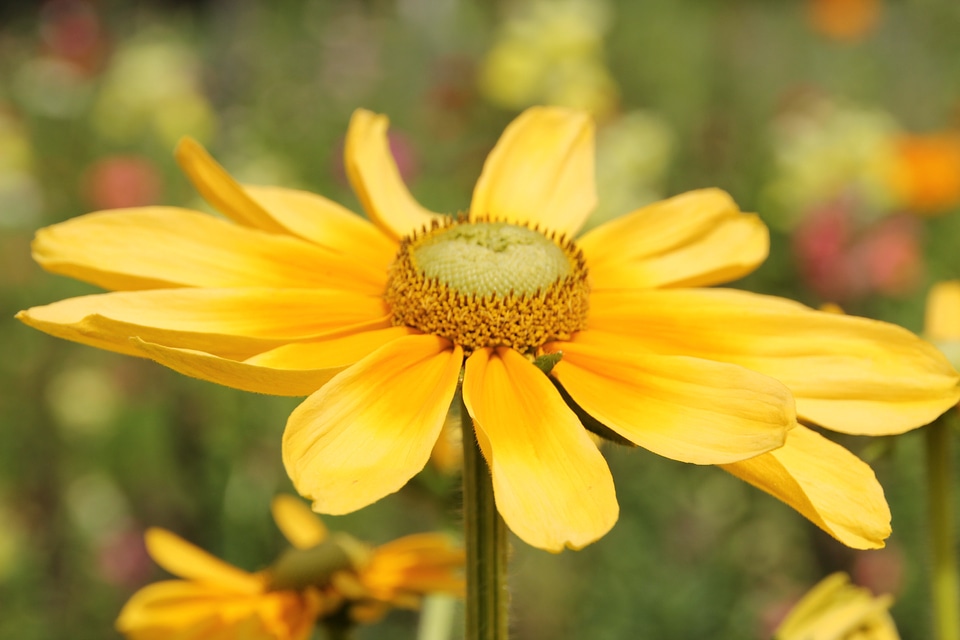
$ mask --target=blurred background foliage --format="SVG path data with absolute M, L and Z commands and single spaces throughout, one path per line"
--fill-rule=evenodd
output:
M 526 105 L 551 102 L 589 109 L 597 118 L 600 205 L 591 225 L 681 190 L 714 185 L 730 191 L 745 210 L 758 210 L 773 230 L 771 258 L 739 287 L 793 297 L 812 305 L 837 302 L 847 311 L 922 329 L 924 294 L 934 281 L 960 277 L 960 5 L 954 0 L 562 0 L 522 1 L 445 0 L 129 2 L 118 0 L 51 0 L 0 7 L 0 428 L 0 639 L 110 638 L 118 609 L 136 588 L 163 575 L 144 554 L 142 531 L 162 525 L 245 569 L 260 569 L 282 548 L 267 507 L 272 494 L 291 490 L 280 461 L 280 434 L 295 400 L 250 395 L 182 377 L 157 365 L 53 339 L 13 321 L 15 311 L 96 289 L 42 272 L 30 259 L 29 244 L 35 228 L 103 208 L 169 204 L 207 209 L 176 169 L 171 151 L 180 135 L 195 136 L 240 180 L 315 190 L 360 211 L 341 165 L 342 139 L 351 112 L 360 105 L 390 115 L 393 152 L 414 193 L 432 209 L 463 211 L 485 156 L 506 124 Z M 783 505 L 716 469 L 682 465 L 639 450 L 607 447 L 621 503 L 621 520 L 608 536 L 583 551 L 555 556 L 515 543 L 512 554 L 513 627 L 517 638 L 764 638 L 797 596 L 828 572 L 845 568 L 863 585 L 898 597 L 893 613 L 906 640 L 930 638 L 922 448 L 918 432 L 895 438 L 843 441 L 875 467 L 891 501 L 895 532 L 882 552 L 847 551 Z M 428 528 L 458 529 L 457 478 L 438 463 L 399 493 L 361 512 L 327 521 L 374 543 Z M 395 612 L 362 638 L 414 638 L 416 615 Z

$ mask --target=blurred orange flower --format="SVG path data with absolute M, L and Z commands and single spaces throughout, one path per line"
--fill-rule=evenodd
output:
M 960 202 L 960 133 L 951 131 L 927 135 L 903 135 L 896 140 L 895 160 L 893 166 L 892 184 L 901 201 L 905 206 L 918 213 L 935 214 L 957 207 Z
M 881 11 L 881 5 L 880 0 L 809 0 L 807 7 L 808 19 L 815 30 L 825 36 L 838 41 L 851 42 L 861 39 L 871 31 L 878 23 Z
M 268 569 L 252 574 L 231 566 L 165 530 L 152 528 L 145 535 L 148 552 L 160 566 L 183 579 L 163 581 L 149 585 L 136 592 L 121 611 L 115 626 L 130 640 L 158 640 L 174 637 L 183 640 L 242 637 L 251 640 L 304 640 L 310 637 L 317 620 L 335 619 L 337 624 L 376 621 L 392 607 L 416 608 L 425 593 L 450 593 L 462 596 L 464 585 L 461 573 L 465 554 L 443 534 L 426 533 L 408 536 L 372 549 L 343 534 L 329 534 L 320 520 L 298 498 L 278 495 L 273 504 L 274 519 L 293 547 Z

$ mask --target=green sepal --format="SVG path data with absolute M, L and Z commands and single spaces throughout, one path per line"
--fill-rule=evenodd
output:
M 333 574 L 343 570 L 354 570 L 366 547 L 349 535 L 341 533 L 334 533 L 318 545 L 307 549 L 290 548 L 283 552 L 279 557 L 266 571 L 269 590 L 301 590 L 309 586 L 321 586 L 327 584 Z
M 549 353 L 538 356 L 533 360 L 533 364 L 545 374 L 549 375 L 552 370 L 555 366 L 563 358 L 563 351 L 556 351 L 558 352 Z

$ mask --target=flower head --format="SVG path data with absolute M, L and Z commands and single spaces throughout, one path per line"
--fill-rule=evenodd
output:
M 891 596 L 875 597 L 866 589 L 851 585 L 849 576 L 843 573 L 834 573 L 823 580 L 810 590 L 790 612 L 775 633 L 775 640 L 899 640 L 899 635 L 888 610 L 892 603 Z
M 184 640 L 218 637 L 241 637 L 253 640 L 304 640 L 310 637 L 317 621 L 333 621 L 337 624 L 374 621 L 392 607 L 417 607 L 423 594 L 438 592 L 462 594 L 463 551 L 453 546 L 445 535 L 435 534 L 412 535 L 372 549 L 343 534 L 329 535 L 321 522 L 297 498 L 280 495 L 273 503 L 274 519 L 293 547 L 268 569 L 253 574 L 231 566 L 163 529 L 149 529 L 146 534 L 147 550 L 158 564 L 181 579 L 164 581 L 145 586 L 128 601 L 117 620 L 117 629 L 132 640 L 153 640 L 175 636 Z
M 880 547 L 889 532 L 889 510 L 871 469 L 851 454 L 798 422 L 798 418 L 849 434 L 895 434 L 929 422 L 960 399 L 957 374 L 936 349 L 903 329 L 871 320 L 821 313 L 787 300 L 726 289 L 701 288 L 739 278 L 756 268 L 768 254 L 768 233 L 758 216 L 742 213 L 728 194 L 715 189 L 695 191 L 638 209 L 572 240 L 595 204 L 593 122 L 581 111 L 540 107 L 527 110 L 508 126 L 484 165 L 467 214 L 454 218 L 429 211 L 416 202 L 401 180 L 387 143 L 387 118 L 359 109 L 351 120 L 345 147 L 346 172 L 372 223 L 317 195 L 280 188 L 239 185 L 191 140 L 181 143 L 176 156 L 202 195 L 231 221 L 177 208 L 156 207 L 94 213 L 40 231 L 33 249 L 43 267 L 118 291 L 66 300 L 18 314 L 25 323 L 63 338 L 155 360 L 188 375 L 255 392 L 310 396 L 290 415 L 283 438 L 283 462 L 298 491 L 321 513 L 349 513 L 400 489 L 427 461 L 458 388 L 491 471 L 497 508 L 515 533 L 532 545 L 551 550 L 582 547 L 606 533 L 619 517 L 612 476 L 584 424 L 678 461 L 721 466 L 785 501 L 839 540 L 854 547 Z

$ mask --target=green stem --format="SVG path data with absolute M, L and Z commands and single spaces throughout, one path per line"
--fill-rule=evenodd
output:
M 960 640 L 960 617 L 957 612 L 960 608 L 960 578 L 953 535 L 950 430 L 948 422 L 951 416 L 945 415 L 926 428 L 929 510 L 933 562 L 932 585 L 936 637 L 940 640 Z
M 465 611 L 466 617 L 466 640 L 506 640 L 508 632 L 508 595 L 506 587 L 507 547 L 506 527 L 495 506 L 491 475 L 477 443 L 471 418 L 461 399 L 460 405 L 463 447 L 463 503 L 466 555 L 467 590 Z

